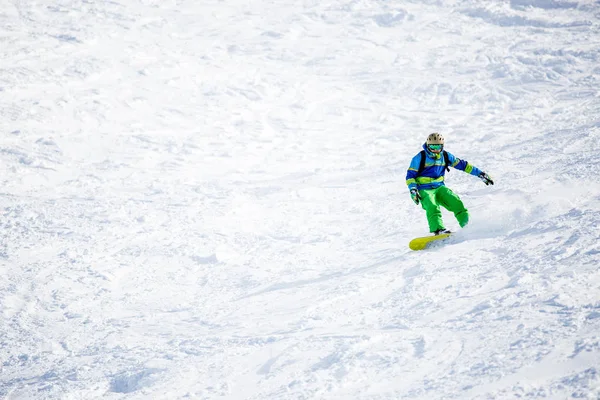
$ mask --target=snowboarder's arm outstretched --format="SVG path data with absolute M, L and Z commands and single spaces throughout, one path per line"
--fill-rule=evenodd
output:
M 487 174 L 481 170 L 466 161 L 467 160 L 462 160 L 452 154 L 447 151 L 449 165 L 454 168 L 465 172 L 474 176 L 476 176 L 483 180 L 486 185 L 492 184 L 493 186 L 494 183 L 491 177 Z
M 479 176 L 482 171 L 465 160 L 462 160 L 452 154 L 448 152 L 447 153 L 450 166 L 454 168 L 475 176 Z

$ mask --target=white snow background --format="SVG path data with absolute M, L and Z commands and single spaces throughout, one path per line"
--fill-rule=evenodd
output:
M 7 400 L 32 399 L 600 399 L 600 0 L 430 0 L 394 1 L 372 0 L 101 0 L 4 0 L 0 2 L 0 160 L 1 175 L 0 310 L 0 397 Z M 452 169 L 446 183 L 459 194 L 471 212 L 472 223 L 447 242 L 418 253 L 408 250 L 408 240 L 428 233 L 424 211 L 412 203 L 405 184 L 406 168 L 430 132 L 445 134 L 447 150 L 494 176 L 496 185 L 487 187 L 477 178 Z M 451 214 L 444 213 L 448 229 L 459 229 Z

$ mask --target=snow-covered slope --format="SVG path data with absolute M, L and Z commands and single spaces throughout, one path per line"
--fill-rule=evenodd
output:
M 10 0 L 0 5 L 0 166 L 2 171 L 0 265 L 0 397 L 7 399 L 429 399 L 600 398 L 600 181 L 597 161 L 600 148 L 600 2 L 591 0 L 298 1 L 176 0 L 56 1 Z M 403 179 L 410 160 L 433 130 L 445 134 L 448 150 L 493 175 L 497 185 L 488 188 L 478 179 L 453 169 L 446 181 L 471 210 L 472 223 L 445 244 L 422 252 L 410 252 L 407 241 L 428 231 L 423 210 L 411 202 Z M 447 227 L 457 229 L 456 221 L 446 212 Z

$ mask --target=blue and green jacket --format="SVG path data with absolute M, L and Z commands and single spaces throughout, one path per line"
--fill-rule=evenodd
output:
M 426 157 L 423 171 L 418 175 L 418 171 L 421 161 L 421 152 L 414 156 L 407 171 L 406 182 L 409 190 L 415 188 L 419 190 L 433 189 L 445 185 L 444 181 L 446 169 L 445 160 L 442 153 L 438 154 L 433 153 L 428 150 L 425 143 L 423 147 Z M 475 176 L 479 176 L 482 171 L 470 164 L 465 160 L 461 160 L 450 153 L 446 151 L 450 167 L 460 170 Z

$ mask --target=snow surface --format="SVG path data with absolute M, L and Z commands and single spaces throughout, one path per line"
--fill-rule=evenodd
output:
M 537 399 L 600 398 L 600 0 L 574 0 L 328 0 L 111 0 L 5 0 L 0 3 L 0 97 L 2 237 L 0 244 L 0 396 L 4 399 Z M 425 213 L 411 202 L 404 180 L 410 159 L 433 130 L 445 134 L 448 150 L 493 175 L 497 185 L 487 187 L 478 179 L 453 169 L 446 181 L 471 210 L 472 224 L 445 243 L 422 252 L 410 252 L 407 241 L 427 233 Z M 448 229 L 458 229 L 452 214 L 444 213 Z

